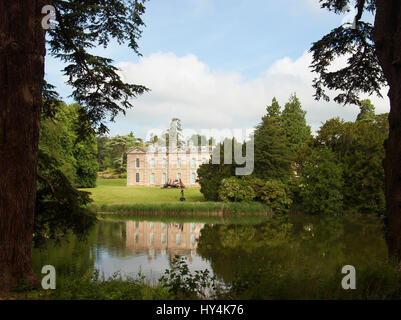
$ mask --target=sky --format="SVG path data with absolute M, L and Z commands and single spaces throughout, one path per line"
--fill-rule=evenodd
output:
M 294 92 L 300 100 L 303 108 L 307 111 L 306 120 L 314 132 L 328 119 L 339 117 L 347 121 L 354 121 L 359 111 L 358 106 L 343 106 L 334 102 L 314 101 L 312 83 L 314 75 L 310 70 L 311 56 L 308 51 L 314 42 L 352 17 L 352 11 L 343 15 L 336 15 L 320 8 L 317 0 L 151 0 L 146 3 L 146 11 L 143 18 L 146 25 L 139 43 L 140 58 L 127 47 L 113 43 L 107 48 L 96 48 L 93 52 L 113 59 L 124 81 L 147 86 L 150 90 L 132 101 L 134 108 L 117 117 L 114 123 L 107 122 L 111 135 L 126 134 L 132 131 L 137 136 L 145 138 L 151 132 L 168 128 L 171 118 L 180 118 L 185 129 L 199 133 L 203 130 L 229 130 L 254 128 L 260 121 L 273 97 L 277 98 L 282 108 Z M 64 83 L 65 79 L 61 71 L 65 65 L 47 55 L 46 60 L 46 80 L 54 85 L 63 99 L 68 103 L 74 102 L 68 96 L 72 90 Z M 390 111 L 386 88 L 382 89 L 383 98 L 369 96 L 376 108 L 376 114 Z M 335 65 L 341 68 L 341 59 Z M 368 15 L 366 20 L 373 20 Z

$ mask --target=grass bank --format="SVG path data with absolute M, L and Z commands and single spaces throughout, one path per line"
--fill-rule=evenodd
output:
M 142 214 L 163 216 L 164 215 L 175 215 L 180 216 L 184 215 L 191 216 L 213 216 L 234 215 L 232 214 L 241 215 L 251 214 L 260 215 L 266 215 L 271 214 L 270 208 L 260 203 L 254 202 L 247 203 L 243 202 L 231 203 L 207 202 L 180 202 L 178 203 L 154 203 L 122 204 L 94 204 L 90 207 L 97 213 L 102 214 L 108 213 L 113 214 Z
M 159 187 L 143 187 L 139 186 L 127 187 L 125 179 L 103 179 L 99 178 L 97 182 L 97 188 L 83 189 L 81 190 L 90 192 L 93 202 L 90 206 L 92 210 L 98 214 L 104 214 L 108 213 L 119 214 L 144 214 L 151 215 L 202 216 L 243 215 L 249 214 L 260 215 L 266 215 L 271 213 L 270 208 L 263 204 L 257 202 L 241 203 L 240 202 L 234 203 L 212 202 L 205 201 L 199 187 L 185 188 L 184 195 L 187 201 L 183 202 L 179 200 L 181 196 L 179 189 L 163 189 Z
M 163 189 L 160 187 L 126 186 L 126 179 L 105 179 L 99 178 L 97 181 L 97 186 L 94 188 L 80 189 L 89 192 L 93 195 L 91 197 L 93 200 L 95 205 L 110 204 L 142 204 L 165 203 L 179 203 L 180 195 L 180 189 Z M 187 202 L 205 202 L 204 197 L 200 191 L 200 187 L 192 187 L 184 189 L 185 198 Z
M 137 213 L 134 218 L 131 214 L 126 214 L 114 213 L 112 214 L 98 214 L 97 216 L 99 220 L 109 222 L 124 222 L 128 220 L 132 221 L 133 219 L 141 221 L 155 222 L 174 223 L 193 223 L 193 222 L 209 224 L 221 224 L 254 225 L 260 224 L 267 221 L 271 220 L 272 215 L 231 215 L 220 217 L 216 216 L 194 215 L 173 215 L 169 214 L 161 215 L 143 214 Z

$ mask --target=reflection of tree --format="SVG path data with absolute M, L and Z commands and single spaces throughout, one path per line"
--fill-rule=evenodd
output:
M 263 278 L 272 279 L 289 272 L 296 272 L 313 277 L 329 276 L 335 273 L 340 265 L 351 264 L 356 267 L 370 260 L 384 260 L 386 256 L 385 245 L 381 230 L 381 225 L 377 219 L 348 217 L 284 216 L 278 216 L 262 224 L 254 225 L 222 225 L 206 226 L 202 231 L 198 244 L 198 253 L 204 258 L 209 260 L 216 275 L 226 281 L 230 281 L 237 277 L 245 279 L 253 277 L 255 281 L 263 283 Z
M 118 221 L 114 222 L 108 221 L 107 222 L 103 221 L 99 221 L 97 228 L 97 240 L 98 244 L 104 248 L 106 248 L 109 255 L 117 257 L 122 257 L 126 255 L 126 244 L 125 223 Z
M 34 249 L 32 257 L 35 271 L 39 276 L 41 271 L 42 266 L 48 264 L 52 265 L 56 268 L 57 274 L 67 275 L 82 276 L 87 273 L 89 269 L 93 268 L 96 259 L 100 263 L 101 257 L 99 249 L 106 248 L 109 255 L 120 257 L 125 255 L 125 225 L 121 222 L 107 222 L 99 221 L 90 232 L 86 241 L 79 241 L 76 236 L 70 235 L 58 245 L 49 242 L 45 250 Z
M 88 234 L 86 241 L 79 241 L 76 236 L 70 234 L 63 239 L 59 245 L 57 245 L 50 241 L 44 249 L 33 249 L 32 258 L 35 272 L 41 279 L 41 268 L 45 265 L 52 265 L 56 268 L 57 275 L 72 275 L 77 278 L 87 274 L 88 270 L 93 269 L 95 260 L 95 253 L 93 250 L 93 245 L 96 241 L 96 232 L 97 226 L 95 226 L 93 230 Z

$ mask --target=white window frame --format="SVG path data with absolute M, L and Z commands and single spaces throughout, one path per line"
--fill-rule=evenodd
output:
M 193 173 L 191 175 L 191 184 L 196 184 L 196 175 L 197 174 Z
M 153 173 L 151 173 L 150 178 L 150 184 L 155 184 L 155 174 Z

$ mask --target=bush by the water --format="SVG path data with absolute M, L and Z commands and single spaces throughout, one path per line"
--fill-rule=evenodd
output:
M 290 209 L 292 202 L 289 192 L 285 184 L 279 181 L 271 180 L 273 181 L 265 181 L 261 179 L 250 176 L 238 177 L 232 177 L 223 179 L 218 191 L 219 199 L 226 202 L 258 201 L 264 203 L 276 213 L 286 213 Z
M 255 192 L 251 185 L 246 181 L 242 179 L 235 177 L 229 177 L 231 178 L 226 178 L 222 180 L 221 184 L 218 191 L 219 199 L 226 202 L 232 202 L 251 201 L 256 197 Z
M 262 184 L 260 182 L 255 184 L 256 199 L 261 201 L 270 207 L 274 212 L 279 213 L 284 213 L 288 212 L 292 204 L 292 200 L 289 194 L 289 192 L 285 184 L 279 181 L 267 181 Z

